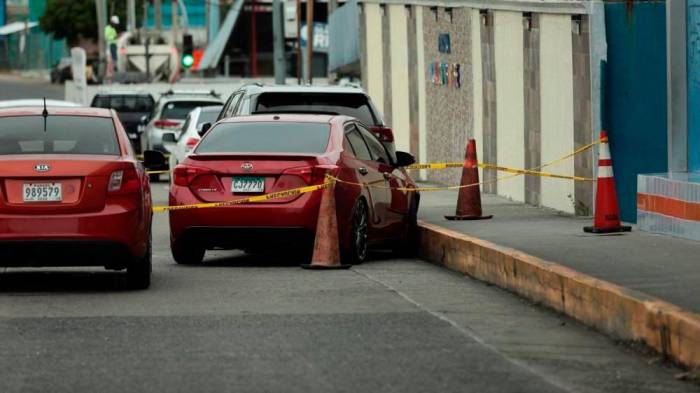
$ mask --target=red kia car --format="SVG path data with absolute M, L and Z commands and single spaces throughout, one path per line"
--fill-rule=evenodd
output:
M 91 108 L 26 107 L 0 110 L 0 267 L 84 266 L 103 266 L 108 269 L 127 270 L 127 281 L 132 288 L 145 288 L 150 285 L 151 265 L 151 223 L 152 219 L 150 187 L 143 165 L 136 160 L 127 136 L 114 110 Z M 147 151 L 145 165 L 163 165 L 165 161 L 161 153 Z
M 415 230 L 419 193 L 388 189 L 388 186 L 414 188 L 415 184 L 402 167 L 415 162 L 412 155 L 398 151 L 396 162 L 392 162 L 386 148 L 366 127 L 355 119 L 344 116 L 280 114 L 237 117 L 223 120 L 215 124 L 204 136 L 194 151 L 175 169 L 169 198 L 171 206 L 224 201 L 322 183 L 328 166 L 337 178 L 350 182 L 371 184 L 379 187 L 364 187 L 350 184 L 338 183 L 335 188 L 340 244 L 343 258 L 349 263 L 360 263 L 366 258 L 368 246 L 380 244 L 412 245 L 411 237 Z M 201 263 L 207 249 L 241 249 L 254 252 L 264 250 L 310 250 L 313 242 L 322 192 L 318 191 L 285 198 L 218 208 L 170 210 L 171 248 L 175 262 L 187 264 Z

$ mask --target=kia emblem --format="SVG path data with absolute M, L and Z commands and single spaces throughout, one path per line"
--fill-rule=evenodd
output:
M 253 164 L 248 162 L 241 164 L 241 169 L 247 172 L 249 172 L 253 170 Z
M 50 166 L 47 164 L 38 164 L 34 166 L 34 170 L 38 172 L 46 172 L 50 170 Z

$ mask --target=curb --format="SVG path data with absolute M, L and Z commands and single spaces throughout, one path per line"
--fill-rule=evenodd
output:
M 618 339 L 641 342 L 654 349 L 665 357 L 689 368 L 700 368 L 700 315 L 688 311 L 644 293 L 604 281 L 552 262 L 432 224 L 419 221 L 420 237 L 420 256 L 426 260 L 516 293 L 532 301 L 538 302 Z

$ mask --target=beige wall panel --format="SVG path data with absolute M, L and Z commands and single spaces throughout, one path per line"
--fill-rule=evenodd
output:
M 389 4 L 387 8 L 390 32 L 390 48 L 391 64 L 390 75 L 392 88 L 391 93 L 392 128 L 394 133 L 396 149 L 400 151 L 410 151 L 410 120 L 409 113 L 410 109 L 409 98 L 409 87 L 407 35 L 407 20 L 406 9 L 403 4 Z
M 418 108 L 419 130 L 419 155 L 417 158 L 419 162 L 427 162 L 427 132 L 426 109 L 426 80 L 425 69 L 426 71 L 424 44 L 423 17 L 423 13 L 424 7 L 420 6 L 415 6 L 416 40 L 417 62 L 418 84 Z M 425 180 L 427 176 L 427 170 L 420 170 L 420 179 Z
M 494 11 L 494 33 L 496 88 L 496 113 L 498 131 L 497 136 L 497 150 L 498 164 L 503 166 L 523 168 L 525 159 L 524 150 L 524 90 L 523 27 L 522 16 L 521 12 Z M 524 201 L 524 180 L 522 176 L 501 180 L 498 184 L 498 194 L 508 197 L 516 201 Z
M 473 93 L 473 134 L 476 141 L 478 159 L 483 162 L 484 154 L 483 145 L 484 140 L 483 135 L 483 79 L 481 49 L 481 17 L 478 9 L 470 9 L 471 21 L 471 41 L 472 69 L 473 75 L 472 79 L 473 83 L 472 89 Z M 483 170 L 479 169 L 480 179 L 483 179 Z
M 380 109 L 384 107 L 384 92 L 383 79 L 384 75 L 383 64 L 382 22 L 382 16 L 379 4 L 373 3 L 364 3 L 365 26 L 367 67 L 367 75 L 363 76 L 366 80 L 367 92 L 370 96 L 376 107 Z
M 574 150 L 573 80 L 573 61 L 571 31 L 571 18 L 567 15 L 545 14 L 540 17 L 540 45 L 541 105 L 541 161 L 545 163 L 565 155 Z M 541 205 L 574 214 L 574 182 L 569 180 L 542 178 L 541 189 Z M 570 159 L 544 170 L 566 175 L 574 175 L 574 160 Z

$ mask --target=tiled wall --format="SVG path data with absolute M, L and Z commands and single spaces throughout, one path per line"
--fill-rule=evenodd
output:
M 453 8 L 450 14 L 444 7 L 433 10 L 424 7 L 423 13 L 424 47 L 425 69 L 421 70 L 425 75 L 427 130 L 427 157 L 429 161 L 463 161 L 467 139 L 474 135 L 473 130 L 472 94 L 471 43 L 470 37 L 471 25 L 470 9 L 466 8 Z M 460 65 L 461 77 L 461 87 L 437 85 L 430 79 L 428 67 L 436 61 Z M 452 185 L 459 184 L 461 174 L 459 170 L 428 171 L 428 179 Z M 440 53 L 438 49 L 438 37 L 439 33 L 450 33 L 451 53 Z
M 700 174 L 676 173 L 639 175 L 637 185 L 637 224 L 640 230 L 690 239 L 700 241 Z

